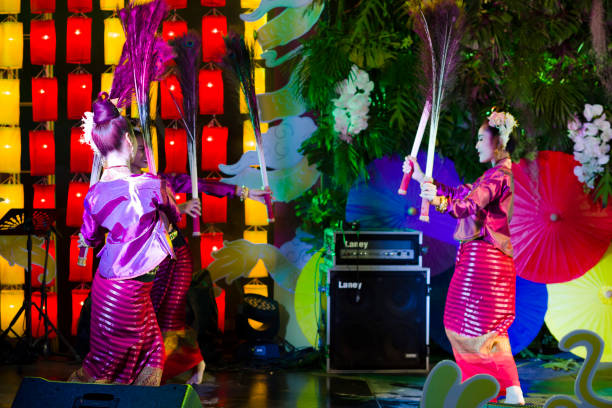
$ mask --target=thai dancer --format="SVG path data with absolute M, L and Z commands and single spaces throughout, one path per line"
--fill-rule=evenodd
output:
M 105 93 L 101 93 L 93 105 L 93 114 L 86 113 L 84 121 L 84 139 L 104 160 L 104 169 L 100 181 L 90 188 L 84 202 L 84 211 L 80 245 L 94 247 L 106 242 L 99 254 L 100 262 L 92 286 L 92 304 L 90 350 L 84 360 L 82 367 L 72 374 L 70 381 L 148 385 L 160 385 L 164 358 L 164 345 L 151 300 L 150 293 L 156 270 L 164 259 L 174 256 L 168 233 L 168 224 L 178 221 L 180 214 L 172 193 L 164 180 L 150 174 L 132 175 L 130 165 L 136 151 L 136 144 L 128 122 L 119 112 Z
M 202 382 L 205 365 L 198 344 L 195 331 L 185 323 L 187 292 L 192 280 L 193 267 L 192 256 L 184 236 L 176 225 L 170 224 L 169 231 L 176 257 L 174 259 L 166 258 L 161 264 L 156 274 L 151 294 L 151 298 L 166 347 L 166 356 L 162 381 L 193 368 L 193 373 L 187 384 L 198 384 Z M 243 200 L 248 197 L 264 203 L 267 191 L 231 185 L 214 180 L 198 179 L 198 191 L 219 197 L 230 197 L 239 196 Z M 160 174 L 174 193 L 191 193 L 191 177 L 187 174 Z M 136 154 L 131 164 L 132 173 L 139 174 L 148 166 L 142 134 L 135 128 L 137 144 Z M 179 205 L 180 212 L 196 218 L 201 215 L 201 201 L 196 198 Z
M 421 184 L 421 197 L 429 201 L 442 213 L 447 213 L 458 220 L 454 237 L 461 242 L 456 261 L 455 271 L 450 284 L 444 314 L 444 324 L 456 360 L 461 369 L 464 380 L 478 373 L 490 374 L 497 379 L 506 395 L 506 403 L 523 405 L 524 401 L 515 362 L 512 354 L 507 331 L 515 316 L 515 283 L 516 279 L 509 225 L 513 209 L 513 180 L 509 153 L 513 148 L 513 143 L 509 143 L 511 132 L 517 124 L 511 113 L 493 112 L 479 129 L 476 147 L 481 163 L 491 163 L 492 167 L 473 183 L 455 187 L 424 181 L 424 175 L 415 159 L 407 156 L 403 171 L 408 172 L 412 166 L 414 170 L 413 178 Z

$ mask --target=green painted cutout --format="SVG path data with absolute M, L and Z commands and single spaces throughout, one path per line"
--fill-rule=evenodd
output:
M 436 365 L 429 375 L 425 383 L 423 393 L 423 397 L 420 404 L 420 408 L 484 408 L 490 400 L 497 396 L 499 392 L 499 384 L 492 376 L 484 374 L 476 375 L 461 383 L 461 372 L 459 366 L 454 362 L 449 360 L 445 360 Z
M 581 346 L 586 348 L 586 358 L 577 376 L 574 386 L 574 390 L 577 401 L 565 396 L 554 396 L 549 399 L 543 408 L 612 408 L 612 400 L 602 398 L 596 395 L 592 387 L 592 382 L 598 366 L 600 362 L 604 347 L 604 342 L 599 335 L 593 332 L 585 330 L 577 330 L 565 335 L 559 344 L 561 350 L 568 351 Z

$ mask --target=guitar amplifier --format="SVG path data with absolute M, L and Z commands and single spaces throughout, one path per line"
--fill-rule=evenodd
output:
M 381 268 L 374 266 L 355 266 L 341 268 L 335 267 L 330 270 L 328 276 L 327 327 L 327 343 L 328 349 L 327 372 L 425 372 L 429 370 L 429 289 L 430 277 L 428 268 L 398 268 L 391 270 L 387 267 Z
M 339 267 L 354 265 L 375 266 L 394 270 L 399 266 L 413 268 L 422 266 L 421 248 L 422 244 L 422 233 L 418 231 L 379 231 L 359 230 L 357 231 L 334 231 L 332 252 L 334 259 L 334 266 Z

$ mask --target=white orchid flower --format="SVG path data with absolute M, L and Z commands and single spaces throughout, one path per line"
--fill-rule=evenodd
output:
M 591 123 L 585 123 L 583 127 L 584 133 L 588 136 L 594 136 L 598 134 L 599 130 L 596 125 L 595 125 Z
M 593 121 L 593 123 L 599 130 L 603 131 L 607 130 L 611 128 L 611 126 L 610 122 L 605 119 L 605 114 Z

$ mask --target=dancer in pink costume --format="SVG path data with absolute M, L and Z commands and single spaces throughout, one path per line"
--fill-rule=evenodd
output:
M 476 374 L 486 373 L 496 378 L 506 396 L 506 403 L 525 405 L 514 358 L 512 354 L 507 331 L 515 316 L 515 284 L 516 276 L 513 259 L 513 250 L 510 238 L 509 222 L 512 215 L 514 187 L 509 152 L 513 146 L 507 146 L 512 131 L 517 124 L 511 114 L 502 112 L 493 112 L 479 129 L 476 147 L 481 163 L 491 163 L 493 167 L 486 172 L 472 184 L 455 187 L 445 186 L 437 182 L 423 182 L 424 175 L 415 159 L 407 156 L 404 166 L 404 172 L 414 165 L 413 178 L 421 184 L 421 196 L 431 202 L 438 211 L 449 214 L 458 220 L 454 237 L 461 242 L 456 261 L 456 267 L 448 292 L 444 316 L 445 329 L 464 380 Z
M 196 332 L 185 323 L 187 292 L 192 280 L 193 264 L 190 250 L 184 237 L 177 226 L 170 224 L 169 229 L 173 246 L 176 255 L 174 259 L 167 258 L 159 266 L 151 292 L 151 298 L 165 344 L 165 361 L 162 382 L 192 368 L 192 376 L 188 379 L 187 384 L 198 384 L 202 382 L 205 365 L 198 345 Z M 240 187 L 214 180 L 198 179 L 198 192 L 220 197 L 232 197 L 239 196 L 243 199 L 250 198 L 264 203 L 268 191 Z M 160 174 L 174 193 L 191 192 L 191 177 L 186 174 Z M 141 133 L 135 128 L 137 147 L 136 154 L 130 168 L 134 174 L 140 174 L 148 165 L 144 149 L 144 143 Z M 179 205 L 180 213 L 192 216 L 201 216 L 201 207 L 200 200 L 196 198 Z
M 164 359 L 164 345 L 150 297 L 156 270 L 163 261 L 175 255 L 167 232 L 169 223 L 178 221 L 180 214 L 172 193 L 162 178 L 149 174 L 131 175 L 130 163 L 136 152 L 136 143 L 127 120 L 121 116 L 106 94 L 102 92 L 93 105 L 93 115 L 86 115 L 84 122 L 84 139 L 104 159 L 104 170 L 99 182 L 90 187 L 84 202 L 84 211 L 80 245 L 94 247 L 106 242 L 99 254 L 100 261 L 92 287 L 92 302 L 90 351 L 85 358 L 83 366 L 71 375 L 70 381 L 148 385 L 160 385 Z

